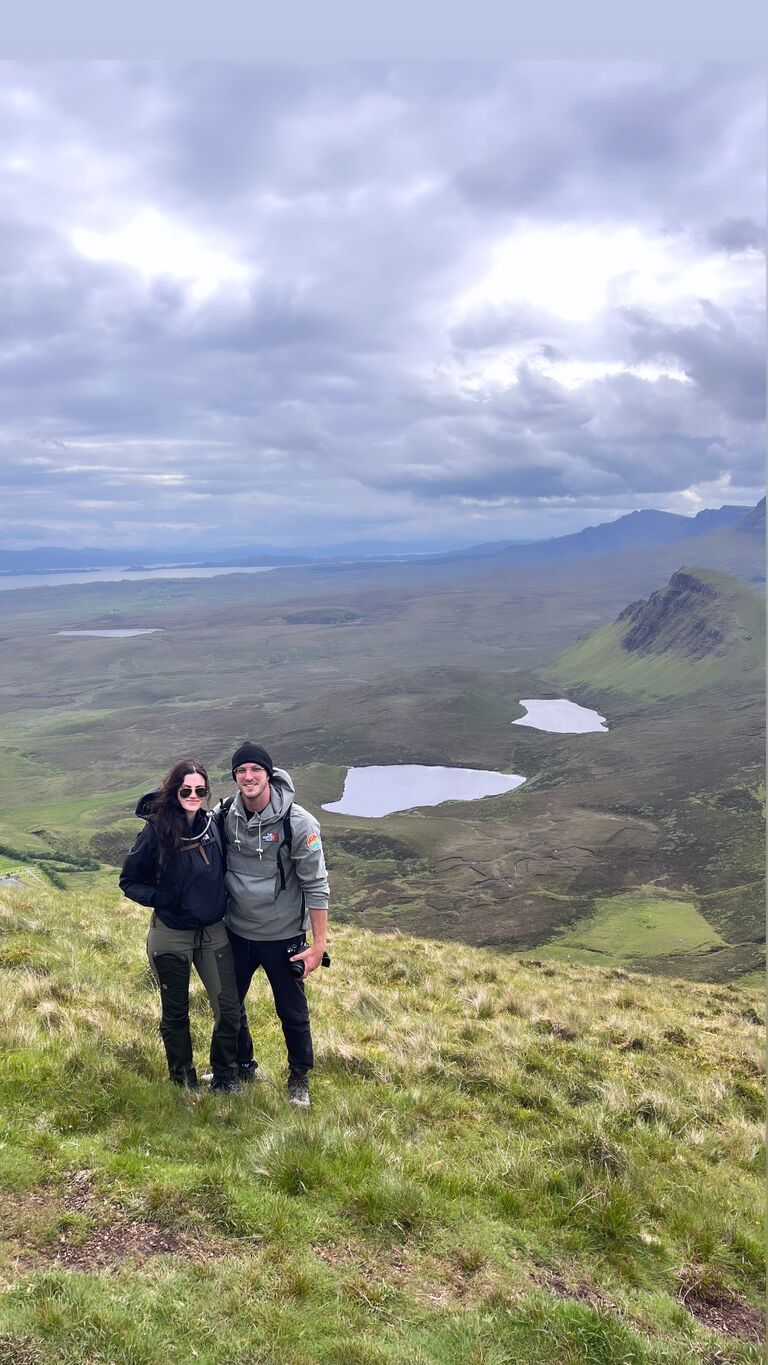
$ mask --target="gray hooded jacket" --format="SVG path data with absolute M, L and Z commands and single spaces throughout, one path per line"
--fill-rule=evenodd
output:
M 225 815 L 227 868 L 225 882 L 227 897 L 226 925 L 236 933 L 250 940 L 287 940 L 310 927 L 308 911 L 312 909 L 328 910 L 329 888 L 319 824 L 312 814 L 294 802 L 294 785 L 287 772 L 276 768 L 270 780 L 271 800 L 263 812 L 251 814 L 245 810 L 239 790 Z M 290 814 L 291 844 L 289 853 L 285 843 L 284 817 Z

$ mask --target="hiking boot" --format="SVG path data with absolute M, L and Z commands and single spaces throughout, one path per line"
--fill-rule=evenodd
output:
M 238 1067 L 239 1080 L 243 1084 L 250 1084 L 262 1082 L 264 1078 L 258 1067 L 256 1062 L 242 1063 Z
M 247 1063 L 238 1066 L 238 1081 L 241 1086 L 246 1084 L 259 1083 L 263 1082 L 264 1078 L 256 1063 Z M 211 1072 L 202 1073 L 201 1082 L 206 1085 L 211 1086 L 214 1080 L 214 1074 Z
M 310 1100 L 307 1074 L 290 1074 L 287 1085 L 287 1096 L 288 1102 L 296 1107 L 306 1109 L 310 1108 Z
M 199 1091 L 199 1085 L 196 1070 L 193 1068 L 182 1077 L 171 1075 L 170 1078 L 173 1084 L 180 1088 L 185 1088 L 194 1091 Z
M 242 1092 L 242 1086 L 238 1077 L 222 1077 L 213 1075 L 209 1087 L 211 1092 L 238 1094 Z

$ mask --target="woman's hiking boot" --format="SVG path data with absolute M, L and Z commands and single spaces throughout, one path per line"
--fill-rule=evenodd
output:
M 261 1082 L 263 1077 L 258 1068 L 258 1064 L 254 1061 L 243 1063 L 238 1066 L 239 1079 L 242 1084 L 249 1084 Z
M 199 1083 L 195 1068 L 192 1068 L 183 1075 L 170 1075 L 170 1079 L 172 1083 L 180 1088 L 186 1088 L 193 1091 L 199 1091 Z
M 237 1076 L 221 1076 L 213 1075 L 211 1079 L 209 1088 L 210 1092 L 238 1094 L 242 1092 L 242 1086 L 240 1080 Z
M 238 1089 L 244 1085 L 263 1082 L 264 1078 L 256 1063 L 239 1064 L 236 1085 Z M 221 1084 L 214 1085 L 215 1078 L 213 1072 L 206 1072 L 201 1075 L 201 1082 L 213 1089 L 227 1088 Z

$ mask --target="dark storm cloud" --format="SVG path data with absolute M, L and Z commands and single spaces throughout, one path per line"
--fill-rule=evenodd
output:
M 106 516 L 127 543 L 141 517 L 169 527 L 201 527 L 224 543 L 240 514 L 250 523 L 265 508 L 287 542 L 368 526 L 412 526 L 438 514 L 441 527 L 458 533 L 466 504 L 537 507 L 539 499 L 603 499 L 607 511 L 731 477 L 736 484 L 757 483 L 755 453 L 762 408 L 762 318 L 750 297 L 761 234 L 764 100 L 761 75 L 748 67 L 556 63 L 315 67 L 95 62 L 3 67 L 0 88 L 0 371 L 4 392 L 0 437 L 6 507 L 30 528 L 33 489 L 40 509 L 39 539 L 68 524 L 75 539 L 94 541 Z M 599 292 L 600 243 L 621 230 L 636 234 Z M 625 297 L 625 278 L 644 269 L 662 281 L 651 303 Z M 593 234 L 597 265 L 561 267 L 579 231 Z M 569 297 L 582 269 L 595 268 L 595 302 L 583 309 Z M 548 289 L 549 263 L 535 261 L 540 238 L 562 276 L 561 291 Z M 512 530 L 547 533 L 539 520 Z M 493 267 L 503 247 L 509 264 Z
M 765 228 L 750 218 L 727 218 L 709 229 L 708 240 L 714 247 L 729 253 L 739 253 L 750 249 L 765 253 Z
M 765 409 L 765 360 L 762 316 L 755 311 L 745 317 L 733 316 L 705 301 L 701 309 L 701 322 L 697 325 L 673 326 L 641 314 L 635 317 L 631 340 L 636 356 L 641 359 L 664 359 L 676 362 L 709 400 L 717 400 L 725 411 L 743 422 L 762 422 Z

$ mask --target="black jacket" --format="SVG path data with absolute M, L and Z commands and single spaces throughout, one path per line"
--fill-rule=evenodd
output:
M 150 798 L 155 794 L 151 791 L 141 798 L 136 808 L 136 814 L 147 821 L 124 862 L 119 881 L 120 888 L 128 898 L 154 909 L 159 920 L 170 929 L 194 929 L 223 920 L 226 908 L 226 896 L 224 886 L 224 864 L 220 836 L 215 822 L 203 811 L 198 811 L 190 831 L 190 840 L 184 844 L 181 852 L 169 860 L 162 859 L 149 808 Z

